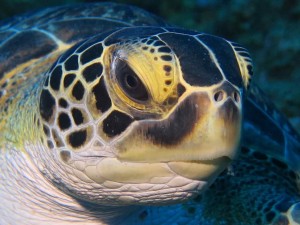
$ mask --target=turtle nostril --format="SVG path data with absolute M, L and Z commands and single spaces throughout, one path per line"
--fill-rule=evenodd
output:
M 222 101 L 223 97 L 224 97 L 224 93 L 221 91 L 219 91 L 215 93 L 214 96 L 214 100 L 217 102 Z
M 233 99 L 234 97 L 235 102 L 239 103 L 240 99 L 240 97 L 239 93 L 235 91 L 233 94 Z

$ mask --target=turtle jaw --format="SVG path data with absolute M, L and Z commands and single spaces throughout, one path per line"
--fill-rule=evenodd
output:
M 131 165 L 135 166 L 139 165 L 138 173 L 144 172 L 140 179 L 146 174 L 152 174 L 153 177 L 159 177 L 161 173 L 153 173 L 154 169 L 148 170 L 143 168 L 144 166 L 155 165 L 159 168 L 167 168 L 172 172 L 172 176 L 176 176 L 179 183 L 186 179 L 195 182 L 201 182 L 200 186 L 188 188 L 183 192 L 203 192 L 229 164 L 236 154 L 239 147 L 242 116 L 241 107 L 241 103 L 236 103 L 231 97 L 225 98 L 221 101 L 214 101 L 214 92 L 206 92 L 195 92 L 186 97 L 174 111 L 165 120 L 152 120 L 135 122 L 134 126 L 114 145 L 114 151 L 118 161 L 127 164 L 129 169 Z M 115 178 L 120 171 L 115 170 L 114 176 Z M 130 174 L 126 178 L 131 179 Z M 187 198 L 179 198 L 183 200 Z
M 222 99 L 224 101 L 214 101 L 214 94 L 207 92 L 197 92 L 192 94 L 185 98 L 175 110 L 164 120 L 158 120 L 138 121 L 135 125 L 123 139 L 116 143 L 115 153 L 118 158 L 123 161 L 134 162 L 145 162 L 149 163 L 160 162 L 169 162 L 210 161 L 225 157 L 233 159 L 238 151 L 241 135 L 242 111 L 241 100 L 237 103 L 230 97 Z
M 79 157 L 79 153 L 75 155 L 67 163 L 75 176 L 67 179 L 75 179 L 66 186 L 71 195 L 93 202 L 106 205 L 130 205 L 134 204 L 150 205 L 173 204 L 185 201 L 205 191 L 221 172 L 226 168 L 237 151 L 240 137 L 241 123 L 241 105 L 234 103 L 231 97 L 226 98 L 222 101 L 214 101 L 214 91 L 199 91 L 184 95 L 178 106 L 163 119 L 157 119 L 134 121 L 131 126 L 109 145 L 100 147 L 102 151 L 110 151 L 111 154 L 101 157 Z M 84 187 L 84 191 L 78 187 Z
M 231 161 L 232 160 L 227 157 L 221 157 L 216 159 L 204 161 L 200 161 L 174 162 L 169 162 L 168 164 L 169 168 L 177 174 L 183 177 L 193 180 L 205 181 L 207 181 L 209 186 L 215 179 L 228 165 Z

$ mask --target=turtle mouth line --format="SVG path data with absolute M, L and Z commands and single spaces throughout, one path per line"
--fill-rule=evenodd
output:
M 186 178 L 188 178 L 194 180 L 208 181 L 211 182 L 227 167 L 232 160 L 228 157 L 227 156 L 223 156 L 223 157 L 216 158 L 211 160 L 195 160 L 185 161 L 169 162 L 168 165 L 171 170 L 175 173 Z
M 131 161 L 122 159 L 118 159 L 118 157 L 111 155 L 112 156 L 102 155 L 98 155 L 94 154 L 96 155 L 83 155 L 79 158 L 92 159 L 97 159 L 101 160 L 107 158 L 115 158 L 119 160 L 120 162 L 129 163 L 143 164 L 146 163 L 154 164 L 159 163 L 187 163 L 206 164 L 217 164 L 226 162 L 229 164 L 232 160 L 231 158 L 227 156 L 223 156 L 215 158 L 191 160 L 172 160 L 152 161 L 146 161 L 148 160 L 142 161 Z
M 228 163 L 232 161 L 232 159 L 230 157 L 226 156 L 222 156 L 220 157 L 208 159 L 202 159 L 204 160 L 199 159 L 195 160 L 191 160 L 175 161 L 176 162 L 193 163 L 208 164 L 216 163 L 217 164 L 221 161 L 228 161 Z
M 119 160 L 120 162 L 129 163 L 142 163 L 140 164 L 147 163 L 154 163 L 152 164 L 159 163 L 177 163 L 175 162 L 182 163 L 189 163 L 208 164 L 217 164 L 221 163 L 226 162 L 229 164 L 233 159 L 232 158 L 228 156 L 212 157 L 211 158 L 207 157 L 199 157 L 204 159 L 183 159 L 181 160 L 176 157 L 172 158 L 168 160 L 169 159 L 158 160 L 160 159 L 154 160 L 139 160 L 137 161 L 133 160 L 129 160 L 121 158 L 113 154 L 102 154 L 99 152 L 95 152 L 91 153 L 91 152 L 88 154 L 84 154 L 80 155 L 80 158 L 91 159 L 97 159 L 101 160 L 107 158 L 115 158 Z

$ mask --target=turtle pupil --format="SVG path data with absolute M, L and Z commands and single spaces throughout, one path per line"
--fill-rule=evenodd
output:
M 147 101 L 148 99 L 148 93 L 146 88 L 138 76 L 130 67 L 125 60 L 118 59 L 115 61 L 116 65 L 115 63 L 114 73 L 116 77 L 116 79 L 121 88 L 127 96 L 133 100 L 138 101 Z
M 128 87 L 129 88 L 133 88 L 131 89 L 137 88 L 138 84 L 138 81 L 135 76 L 129 75 L 131 74 L 126 74 L 126 83 Z

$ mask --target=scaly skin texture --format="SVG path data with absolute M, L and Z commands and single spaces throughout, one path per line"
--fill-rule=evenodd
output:
M 1 224 L 74 224 L 119 224 L 121 220 L 123 224 L 175 224 L 180 221 L 186 224 L 203 224 L 207 225 L 224 224 L 299 224 L 299 207 L 300 197 L 296 185 L 295 175 L 286 165 L 281 163 L 271 164 L 266 162 L 273 160 L 264 155 L 256 154 L 254 158 L 247 149 L 243 150 L 240 159 L 233 164 L 231 170 L 224 172 L 204 195 L 186 203 L 172 206 L 138 207 L 105 207 L 79 201 L 65 194 L 48 182 L 32 162 L 28 155 L 19 151 L 18 149 L 11 148 L 5 153 L 1 152 L 1 179 L 0 194 L 4 208 L 1 219 Z
M 38 38 L 40 42 L 48 41 L 53 49 L 41 58 L 23 62 L 16 56 L 15 61 L 19 63 L 12 70 L 9 63 L 0 67 L 5 73 L 0 75 L 1 96 L 0 101 L 0 196 L 2 203 L 0 212 L 1 224 L 156 224 L 289 224 L 299 224 L 299 190 L 297 186 L 297 172 L 299 168 L 294 156 L 298 157 L 298 137 L 272 107 L 272 116 L 268 104 L 259 104 L 254 94 L 248 104 L 261 111 L 266 122 L 262 125 L 251 117 L 252 108 L 246 113 L 245 134 L 255 138 L 262 134 L 264 143 L 257 143 L 248 138 L 242 145 L 242 150 L 229 169 L 216 178 L 236 154 L 241 132 L 241 109 L 245 91 L 248 87 L 251 73 L 251 59 L 244 48 L 220 38 L 188 31 L 157 27 L 124 29 L 93 38 L 63 55 L 61 61 L 53 62 L 77 40 L 72 39 L 76 34 L 63 33 L 62 41 L 55 37 L 57 30 L 33 32 L 36 36 L 43 34 L 48 38 Z M 132 16 L 134 11 L 115 5 L 106 15 L 115 16 L 113 12 L 120 10 L 120 19 Z M 66 86 L 66 78 L 71 71 L 77 79 Z M 205 190 L 210 183 L 214 184 L 200 197 L 189 200 Z M 73 115 L 74 108 L 82 110 L 82 117 Z M 131 84 L 141 84 L 139 90 L 131 91 Z M 142 14 L 126 25 L 131 25 L 137 21 L 142 21 Z M 284 126 L 284 130 L 267 130 L 272 125 L 278 129 Z M 74 14 L 85 15 L 85 9 Z M 130 79 L 122 80 L 125 75 L 130 75 Z M 273 144 L 272 137 L 280 137 Z M 142 32 L 145 36 L 136 39 Z M 105 21 L 116 22 L 115 18 Z M 271 141 L 270 149 L 265 149 Z

